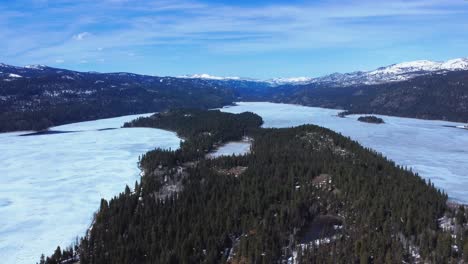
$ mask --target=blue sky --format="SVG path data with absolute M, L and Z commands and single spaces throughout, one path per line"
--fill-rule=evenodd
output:
M 314 77 L 334 72 L 346 72 L 358 70 L 369 70 L 383 65 L 419 59 L 442 60 L 468 56 L 468 0 L 359 1 L 355 0 L 303 1 L 288 1 L 242 0 L 238 1 L 134 0 L 18 0 L 14 1 L 0 0 L 0 62 L 16 65 L 39 64 L 85 71 L 99 71 L 103 72 L 124 71 L 163 76 L 168 75 L 174 76 L 186 74 L 207 73 L 214 75 L 262 78 L 305 76 Z

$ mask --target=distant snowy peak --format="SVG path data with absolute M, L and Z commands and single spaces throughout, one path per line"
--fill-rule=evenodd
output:
M 439 63 L 431 61 L 425 60 L 420 60 L 418 61 L 406 62 L 395 64 L 385 67 L 378 68 L 377 70 L 371 71 L 367 73 L 371 75 L 386 74 L 399 74 L 408 72 L 423 71 L 431 71 L 435 70 L 439 68 Z
M 178 76 L 178 78 L 195 79 L 215 80 L 220 81 L 246 81 L 255 82 L 266 83 L 272 86 L 275 86 L 289 84 L 297 84 L 295 85 L 303 84 L 307 84 L 312 82 L 313 78 L 307 77 L 303 77 L 281 78 L 276 78 L 264 80 L 254 79 L 250 78 L 232 77 L 223 77 L 215 76 L 207 74 L 196 74 L 192 75 L 188 75 Z
M 369 71 L 359 71 L 347 73 L 335 73 L 316 78 L 306 77 L 280 78 L 276 78 L 265 80 L 259 80 L 234 77 L 220 77 L 207 74 L 200 74 L 179 76 L 179 78 L 201 79 L 223 81 L 231 80 L 238 81 L 252 81 L 266 83 L 271 86 L 290 85 L 321 84 L 338 87 L 343 87 L 357 85 L 369 85 L 408 80 L 420 76 L 431 74 L 439 74 L 451 71 L 468 70 L 468 58 L 458 58 L 443 62 L 439 62 L 427 60 L 421 60 L 406 62 L 395 64 Z
M 38 64 L 39 65 L 28 65 L 24 66 L 24 68 L 29 69 L 43 70 L 44 68 L 48 68 L 47 67 L 46 65 L 42 65 Z
M 442 63 L 441 66 L 443 69 L 450 70 L 468 70 L 468 58 L 460 58 L 456 59 L 452 59 Z
M 432 72 L 435 71 L 441 71 L 464 70 L 468 70 L 468 58 L 457 58 L 459 59 L 454 59 L 443 62 L 437 62 L 426 60 L 420 60 L 416 61 L 406 62 L 395 64 L 377 69 L 368 73 L 373 75 L 380 74 L 398 74 L 415 72 L 422 71 Z
M 368 71 L 359 71 L 347 73 L 335 73 L 315 78 L 307 77 L 275 78 L 264 80 L 237 77 L 233 76 L 224 77 L 207 74 L 199 74 L 178 76 L 177 78 L 206 80 L 218 83 L 227 81 L 230 86 L 234 87 L 238 85 L 245 87 L 249 83 L 254 82 L 267 87 L 274 87 L 284 85 L 301 85 L 314 84 L 333 87 L 344 87 L 362 85 L 370 85 L 409 80 L 416 77 L 433 74 L 443 74 L 447 72 L 455 71 L 468 70 L 468 58 L 457 58 L 441 62 L 426 60 L 421 60 L 398 63 Z M 69 79 L 77 77 L 84 78 L 86 73 L 77 72 L 53 68 L 43 65 L 28 65 L 23 67 L 19 67 L 0 63 L 0 80 L 12 81 L 21 80 L 18 78 L 30 78 L 41 75 L 54 74 L 63 75 L 61 79 Z M 116 73 L 107 73 L 110 75 L 116 75 L 136 78 L 141 75 L 130 73 L 118 72 Z M 101 74 L 102 73 L 88 72 L 89 73 Z
M 317 78 L 313 80 L 313 83 L 324 84 L 335 86 L 369 85 L 376 84 L 408 80 L 420 76 L 431 74 L 439 74 L 453 71 L 468 70 L 468 58 L 457 58 L 442 62 L 438 62 L 426 60 L 422 60 L 406 62 L 395 64 L 369 71 L 360 71 L 342 74 L 340 73 L 336 73 Z
M 295 85 L 303 84 L 307 84 L 313 82 L 314 79 L 309 77 L 294 77 L 290 78 L 275 78 L 267 80 L 265 81 L 274 85 L 297 84 Z
M 44 65 L 27 65 L 23 67 L 10 65 L 4 63 L 0 63 L 0 68 L 7 68 L 19 70 L 42 70 L 48 68 L 48 66 Z
M 225 77 L 215 76 L 207 74 L 195 74 L 191 75 L 187 75 L 179 76 L 179 78 L 194 79 L 199 79 L 216 80 L 243 80 L 239 77 Z

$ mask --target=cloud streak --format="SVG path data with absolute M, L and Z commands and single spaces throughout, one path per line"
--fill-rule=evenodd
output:
M 258 4 L 246 6 L 205 2 L 183 1 L 106 0 L 98 1 L 55 1 L 24 1 L 0 9 L 0 38 L 9 40 L 0 43 L 0 48 L 5 51 L 4 60 L 21 63 L 53 63 L 57 57 L 69 62 L 112 61 L 111 57 L 117 54 L 130 54 L 134 51 L 156 53 L 158 49 L 174 47 L 182 54 L 195 51 L 214 56 L 226 56 L 290 52 L 294 51 L 313 53 L 320 49 L 334 48 L 338 49 L 363 48 L 375 50 L 431 39 L 444 32 L 467 31 L 468 3 L 461 1 L 423 1 L 419 0 L 407 1 L 323 1 L 312 3 L 288 4 Z M 465 42 L 468 37 L 458 34 L 450 34 L 450 41 Z M 32 19 L 32 13 L 37 15 Z
M 92 35 L 88 32 L 82 32 L 80 33 L 79 33 L 73 36 L 73 39 L 76 40 L 80 41 L 83 40 L 88 37 Z

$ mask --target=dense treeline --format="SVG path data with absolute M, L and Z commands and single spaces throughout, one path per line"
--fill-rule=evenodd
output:
M 129 122 L 125 123 L 123 127 L 148 127 L 159 128 L 174 131 L 184 138 L 194 137 L 200 135 L 208 135 L 219 141 L 226 141 L 236 139 L 249 131 L 247 129 L 258 128 L 263 122 L 260 116 L 250 112 L 246 112 L 238 114 L 227 113 L 216 110 L 209 111 L 193 109 L 179 109 L 155 114 L 149 117 L 141 117 Z
M 384 120 L 381 118 L 374 116 L 361 116 L 356 120 L 363 122 L 378 124 L 380 124 L 384 123 Z M 342 116 L 345 114 L 341 113 L 340 112 L 340 116 Z
M 68 123 L 133 114 L 163 111 L 174 108 L 184 107 L 205 109 L 221 107 L 232 103 L 235 97 L 233 91 L 225 86 L 207 81 L 167 77 L 146 76 L 127 73 L 113 73 L 105 74 L 89 72 L 79 72 L 45 67 L 40 69 L 12 68 L 5 70 L 23 76 L 10 80 L 3 79 L 0 72 L 0 132 L 20 130 L 41 130 L 49 127 Z
M 133 191 L 129 189 L 109 201 L 103 199 L 92 228 L 82 240 L 77 250 L 81 263 L 274 263 L 294 257 L 301 263 L 398 263 L 415 260 L 418 253 L 422 260 L 433 263 L 444 263 L 468 257 L 461 249 L 465 244 L 468 249 L 468 234 L 459 234 L 455 242 L 450 235 L 439 228 L 438 219 L 450 209 L 446 207 L 447 196 L 413 173 L 400 167 L 351 140 L 329 130 L 311 125 L 285 129 L 256 129 L 261 123 L 257 116 L 249 113 L 236 115 L 214 112 L 181 110 L 137 120 L 126 125 L 166 128 L 176 131 L 186 138 L 179 151 L 155 150 L 144 156 L 140 166 L 147 172 L 140 183 L 136 183 Z M 184 144 L 196 144 L 199 135 L 211 135 L 217 138 L 210 143 L 215 144 L 246 134 L 254 137 L 252 152 L 247 156 L 205 159 L 203 155 L 180 155 L 185 151 Z M 325 237 L 316 236 L 306 241 L 303 234 L 314 221 L 323 216 L 333 217 L 343 224 L 336 234 L 318 246 L 316 241 Z M 159 195 L 167 185 L 166 179 L 178 174 L 183 175 L 180 183 L 183 188 L 165 197 Z M 460 208 L 456 214 L 457 223 L 466 223 L 466 213 Z M 242 168 L 240 176 L 227 173 L 232 168 Z M 48 259 L 45 263 L 55 263 L 66 258 Z M 237 132 L 233 134 L 223 128 L 229 127 Z M 460 251 L 452 250 L 454 244 L 459 245 Z
M 141 167 L 148 171 L 153 171 L 160 164 L 167 166 L 171 166 L 181 162 L 194 160 L 202 157 L 212 150 L 215 146 L 228 141 L 240 140 L 244 136 L 251 133 L 262 125 L 263 121 L 258 115 L 248 112 L 237 114 L 226 113 L 215 109 L 211 111 L 191 109 L 192 110 L 174 110 L 162 113 L 158 113 L 148 117 L 143 117 L 124 124 L 124 127 L 150 127 L 164 129 L 174 131 L 181 137 L 185 139 L 181 144 L 180 149 L 174 152 L 157 150 L 146 153 L 141 159 Z M 159 163 L 153 163 L 156 159 Z

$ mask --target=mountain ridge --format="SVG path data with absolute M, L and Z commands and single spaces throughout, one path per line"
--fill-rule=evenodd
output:
M 316 77 L 308 77 L 304 76 L 298 77 L 278 77 L 267 79 L 258 79 L 246 77 L 230 76 L 219 76 L 211 75 L 206 73 L 198 74 L 175 76 L 161 76 L 141 74 L 126 72 L 111 72 L 107 73 L 95 72 L 90 71 L 86 72 L 67 70 L 68 71 L 86 74 L 127 74 L 135 76 L 160 77 L 190 79 L 198 79 L 220 81 L 247 81 L 265 83 L 274 86 L 293 84 L 300 85 L 315 83 L 322 84 L 326 84 L 337 87 L 340 86 L 349 86 L 361 84 L 369 85 L 389 82 L 402 81 L 420 76 L 432 74 L 441 74 L 452 71 L 468 70 L 468 57 L 462 57 L 443 61 L 420 60 L 410 61 L 392 64 L 367 71 L 362 70 L 343 73 L 338 72 Z M 46 70 L 64 70 L 44 65 L 27 65 L 23 67 L 0 63 L 0 68 L 10 68 L 16 71 L 35 70 L 43 71 Z
M 397 81 L 407 80 L 419 76 L 434 73 L 441 74 L 450 71 L 468 70 L 468 57 L 464 58 L 457 58 L 444 61 L 438 61 L 422 60 L 410 61 L 392 64 L 367 71 L 362 70 L 343 73 L 337 72 L 316 77 L 308 77 L 304 76 L 298 77 L 278 77 L 267 79 L 261 79 L 227 76 L 229 77 L 215 76 L 205 73 L 203 74 L 185 75 L 179 77 L 183 78 L 200 79 L 223 80 L 254 81 L 268 83 L 275 86 L 290 84 L 296 84 L 298 85 L 314 83 L 336 83 L 336 86 L 348 86 L 358 84 L 374 84 Z
M 37 130 L 66 123 L 125 115 L 167 110 L 180 107 L 215 108 L 231 104 L 237 101 L 271 101 L 341 109 L 356 113 L 370 113 L 465 122 L 468 120 L 468 59 L 463 58 L 440 62 L 420 61 L 390 65 L 373 71 L 341 74 L 337 73 L 314 79 L 305 78 L 278 78 L 267 81 L 233 77 L 228 79 L 209 75 L 203 75 L 179 77 L 163 77 L 121 72 L 108 73 L 82 72 L 50 67 L 43 65 L 31 65 L 23 67 L 0 64 L 0 131 Z M 433 106 L 440 106 L 436 110 Z

